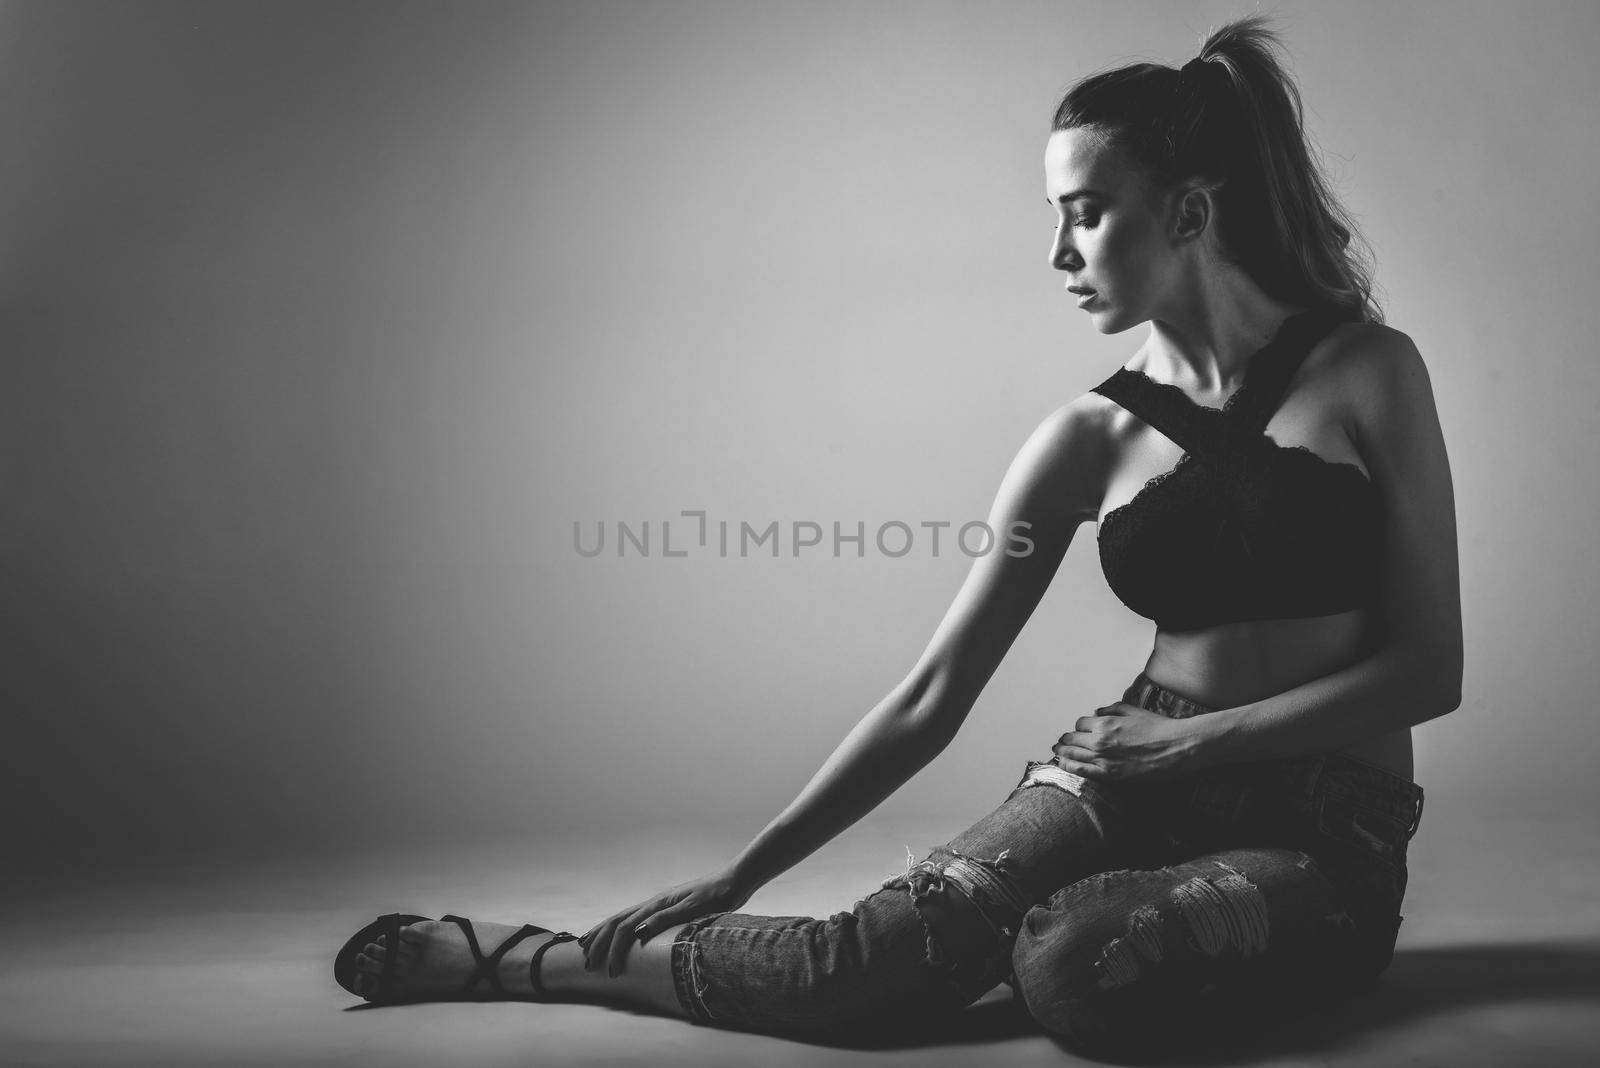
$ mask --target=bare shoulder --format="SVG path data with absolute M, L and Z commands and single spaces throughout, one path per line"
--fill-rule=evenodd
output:
M 1113 402 L 1097 393 L 1086 391 L 1052 411 L 1040 424 L 1039 430 L 1053 440 L 1080 450 L 1097 446 L 1114 412 L 1120 410 Z
M 1426 373 L 1420 353 L 1409 335 L 1388 325 L 1374 323 L 1344 323 L 1333 330 L 1318 348 L 1317 361 L 1329 374 L 1340 377 L 1348 387 L 1371 389 L 1393 376 Z
M 1077 521 L 1092 521 L 1097 517 L 1106 464 L 1110 402 L 1096 394 L 1086 392 L 1057 407 L 1042 419 L 1018 454 L 1016 466 L 1031 481 L 1050 484 L 1052 497 Z
M 1414 405 L 1431 394 L 1428 373 L 1420 352 L 1406 332 L 1379 323 L 1344 323 L 1332 330 L 1307 357 L 1305 371 L 1308 387 L 1340 408 L 1344 420 L 1356 430 L 1382 412 Z
M 1430 375 L 1422 354 L 1407 333 L 1386 325 L 1373 323 L 1348 323 L 1340 326 L 1326 339 L 1324 359 L 1327 375 L 1336 382 L 1337 392 L 1347 403 L 1350 415 L 1357 426 L 1370 428 L 1373 420 L 1398 412 L 1432 409 L 1433 401 Z

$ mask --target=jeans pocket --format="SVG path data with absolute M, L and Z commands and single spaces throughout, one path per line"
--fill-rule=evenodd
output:
M 1360 795 L 1336 784 L 1329 784 L 1321 793 L 1316 806 L 1317 827 L 1320 833 L 1392 866 L 1403 867 L 1411 829 L 1410 824 L 1389 809 L 1364 802 Z
M 1412 825 L 1388 808 L 1364 802 L 1360 794 L 1332 782 L 1321 789 L 1314 805 L 1315 825 L 1321 840 L 1322 850 L 1352 888 L 1398 909 L 1407 883 L 1406 853 Z

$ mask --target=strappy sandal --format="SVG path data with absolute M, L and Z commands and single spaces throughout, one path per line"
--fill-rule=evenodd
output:
M 373 1003 L 392 1003 L 406 999 L 394 993 L 394 971 L 401 927 L 415 923 L 430 921 L 429 917 L 396 913 L 380 917 L 363 928 L 347 941 L 336 956 L 334 969 L 336 981 L 346 990 Z M 498 975 L 498 966 L 504 955 L 517 944 L 531 935 L 553 933 L 545 928 L 528 924 L 508 937 L 487 957 L 482 952 L 470 920 L 451 914 L 440 918 L 459 925 L 475 960 L 475 970 L 456 997 L 463 1000 L 507 997 Z M 356 958 L 368 943 L 375 942 L 380 935 L 385 936 L 385 955 L 381 972 L 376 976 L 378 988 L 370 998 L 359 993 L 354 986 L 358 974 Z M 542 956 L 552 945 L 577 940 L 578 936 L 568 932 L 554 932 L 552 937 L 535 949 L 529 971 L 534 1000 L 545 1001 L 549 998 L 539 975 Z M 479 981 L 488 981 L 490 993 L 486 995 L 476 990 Z M 426 1000 L 439 1000 L 438 996 L 429 996 Z

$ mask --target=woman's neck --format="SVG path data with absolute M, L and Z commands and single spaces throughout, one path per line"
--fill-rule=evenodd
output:
M 1172 308 L 1168 313 L 1151 319 L 1151 331 L 1143 347 L 1145 373 L 1201 396 L 1230 394 L 1241 384 L 1251 358 L 1269 342 L 1285 320 L 1305 308 L 1271 297 L 1253 285 L 1203 294 Z

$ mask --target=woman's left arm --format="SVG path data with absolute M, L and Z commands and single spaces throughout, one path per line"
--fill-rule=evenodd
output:
M 1116 778 L 1191 771 L 1205 766 L 1342 748 L 1359 741 L 1437 718 L 1459 706 L 1463 666 L 1458 554 L 1452 479 L 1428 370 L 1409 336 L 1383 326 L 1357 330 L 1342 361 L 1352 405 L 1348 421 L 1382 500 L 1385 523 L 1380 605 L 1387 639 L 1378 651 L 1346 668 L 1258 701 L 1186 720 L 1171 720 L 1119 702 L 1082 721 L 1056 746 L 1062 766 L 1089 777 Z
M 1356 443 L 1381 496 L 1386 519 L 1380 602 L 1387 637 L 1382 649 L 1344 669 L 1260 701 L 1196 718 L 1201 764 L 1261 759 L 1342 747 L 1382 733 L 1416 725 L 1458 708 L 1463 672 L 1463 644 L 1453 483 L 1430 378 L 1421 354 L 1407 334 L 1383 327 L 1361 329 L 1345 358 Z

